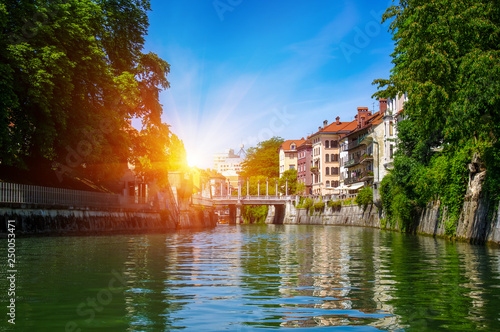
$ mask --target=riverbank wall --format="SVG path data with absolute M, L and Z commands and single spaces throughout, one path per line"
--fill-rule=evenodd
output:
M 291 203 L 286 203 L 282 224 L 323 225 L 352 226 L 372 227 L 380 228 L 380 218 L 378 209 L 373 204 L 364 209 L 356 205 L 347 205 L 335 207 L 326 207 L 322 210 L 318 210 L 301 208 L 297 208 Z M 273 218 L 268 217 L 267 222 L 272 223 Z
M 472 243 L 488 243 L 500 245 L 500 202 L 493 203 L 489 198 L 485 196 L 482 188 L 485 172 L 477 174 L 470 179 L 461 214 L 457 224 L 454 238 Z M 320 210 L 296 208 L 293 201 L 288 201 L 283 209 L 282 213 L 278 213 L 278 208 L 270 208 L 266 223 L 287 224 L 329 225 L 383 228 L 389 227 L 383 221 L 384 213 L 374 205 L 370 205 L 365 209 L 356 205 L 346 205 L 331 207 L 326 206 Z M 415 215 L 413 226 L 408 232 L 441 237 L 448 237 L 445 226 L 449 220 L 445 208 L 438 201 L 429 203 L 419 214 Z M 400 227 L 396 224 L 391 230 L 399 231 Z
M 91 235 L 133 233 L 158 233 L 172 231 L 176 229 L 214 227 L 216 226 L 216 219 L 212 210 L 208 209 L 202 211 L 198 209 L 192 209 L 181 211 L 177 221 L 166 210 L 161 212 L 113 211 L 53 209 L 11 208 L 0 208 L 0 234 L 7 234 L 8 220 L 15 220 L 15 236 L 46 236 L 69 235 Z

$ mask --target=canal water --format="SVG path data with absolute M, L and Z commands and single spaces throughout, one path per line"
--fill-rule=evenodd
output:
M 325 226 L 300 226 L 284 225 L 242 226 L 222 225 L 213 229 L 200 231 L 180 231 L 168 234 L 82 237 L 25 238 L 16 241 L 16 329 L 10 329 L 5 312 L 8 299 L 6 275 L 7 240 L 1 240 L 2 274 L 1 285 L 2 313 L 0 330 L 31 331 L 167 331 L 181 329 L 188 331 L 243 331 L 297 328 L 301 330 L 374 331 L 500 331 L 500 253 L 498 249 L 364 228 Z

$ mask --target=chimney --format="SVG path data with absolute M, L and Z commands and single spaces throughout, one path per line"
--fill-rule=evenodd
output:
M 325 129 L 328 124 L 328 120 L 324 120 L 323 123 L 323 129 L 324 127 Z
M 320 125 L 318 128 L 318 131 L 321 131 L 322 127 Z
M 385 112 L 387 109 L 387 99 L 379 99 L 379 102 L 380 112 L 386 113 Z
M 365 120 L 369 115 L 369 112 L 367 107 L 358 107 L 357 109 L 357 113 L 358 113 L 356 118 L 358 122 L 358 127 L 360 127 L 364 126 Z
M 338 115 L 336 118 L 336 124 L 339 125 L 340 123 L 340 118 Z

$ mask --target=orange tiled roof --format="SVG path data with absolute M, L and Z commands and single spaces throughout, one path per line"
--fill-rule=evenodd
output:
M 284 151 L 289 151 L 291 150 L 290 147 L 292 143 L 295 143 L 296 147 L 296 148 L 305 142 L 306 142 L 306 140 L 300 139 L 298 140 L 287 140 L 283 142 L 280 146 L 281 149 L 282 147 Z
M 361 130 L 368 128 L 372 126 L 377 125 L 383 122 L 383 118 L 384 112 L 380 111 L 378 111 L 367 119 L 364 126 L 357 128 L 359 127 L 357 127 L 345 136 L 349 136 Z M 357 122 L 356 120 L 356 124 L 357 126 Z
M 347 133 L 353 130 L 357 127 L 357 121 L 352 121 L 348 122 L 339 122 L 339 125 L 335 122 L 332 123 L 324 128 L 322 128 L 311 136 L 311 137 L 322 133 L 343 133 L 341 132 Z

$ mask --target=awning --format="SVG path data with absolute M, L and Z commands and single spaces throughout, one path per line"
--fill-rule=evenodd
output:
M 355 190 L 360 188 L 364 186 L 364 183 L 356 183 L 354 184 L 353 184 L 349 187 L 345 188 L 348 190 Z

